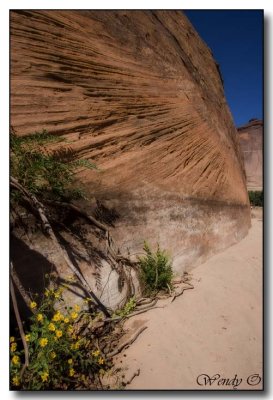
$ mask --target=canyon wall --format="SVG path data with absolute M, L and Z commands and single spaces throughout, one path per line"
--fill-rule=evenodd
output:
M 100 171 L 79 171 L 78 176 L 90 198 L 96 198 L 101 206 L 114 216 L 110 229 L 121 254 L 139 254 L 145 239 L 155 248 L 157 242 L 171 254 L 175 271 L 180 274 L 201 262 L 214 253 L 243 238 L 247 233 L 250 223 L 250 215 L 245 176 L 237 133 L 225 97 L 220 73 L 211 52 L 181 11 L 11 11 L 11 123 L 17 134 L 23 135 L 44 129 L 51 133 L 64 136 L 69 147 L 77 151 L 78 157 L 95 161 Z M 86 201 L 81 204 L 91 213 L 98 213 L 97 203 Z
M 246 124 L 238 128 L 239 139 L 244 160 L 245 167 L 247 180 L 247 186 L 249 190 L 263 190 L 263 121 L 256 119 L 252 119 Z

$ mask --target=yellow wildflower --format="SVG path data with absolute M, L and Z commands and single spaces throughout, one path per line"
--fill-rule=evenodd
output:
M 57 311 L 54 315 L 52 319 L 52 320 L 56 322 L 60 321 L 64 319 L 64 316 L 59 312 L 61 311 Z
M 50 354 L 50 356 L 52 359 L 56 358 L 56 354 L 53 350 Z
M 48 326 L 48 329 L 53 332 L 54 330 L 55 332 L 56 328 L 54 324 L 52 323 L 51 322 Z
M 70 358 L 68 361 L 68 364 L 72 364 L 73 362 L 72 358 L 71 360 Z
M 79 349 L 80 345 L 80 342 L 79 341 L 75 343 L 75 348 L 76 350 Z
M 46 371 L 42 373 L 41 376 L 42 382 L 44 382 L 48 381 L 48 375 L 49 377 L 48 371 L 47 373 Z
M 74 304 L 74 310 L 75 312 L 79 312 L 80 310 L 80 306 L 76 304 L 75 306 Z
M 10 347 L 11 351 L 12 352 L 16 351 L 17 345 L 18 344 L 14 342 L 12 343 L 11 344 L 11 349 Z
M 60 330 L 56 330 L 56 334 L 55 332 L 57 338 L 60 338 L 63 334 L 64 333 Z
M 20 382 L 20 380 L 19 376 L 15 375 L 17 376 L 15 376 L 12 378 L 12 382 L 14 386 L 19 386 Z
M 77 339 L 77 335 L 76 334 L 72 334 L 71 338 L 72 336 L 72 339 L 76 340 Z
M 10 343 L 14 342 L 15 341 L 15 337 L 11 336 L 13 337 L 10 337 Z
M 37 303 L 34 301 L 33 300 L 30 304 L 30 308 L 33 309 L 37 308 Z
M 37 314 L 36 318 L 38 322 L 42 322 L 43 320 L 43 316 L 40 312 L 39 314 Z
M 41 347 L 45 347 L 48 343 L 48 339 L 46 338 L 41 338 L 39 341 L 39 343 Z
M 98 350 L 94 351 L 92 353 L 93 356 L 98 357 L 100 355 L 100 351 Z
M 19 365 L 20 364 L 20 360 L 19 356 L 15 355 L 12 357 L 12 363 L 15 365 Z
M 74 376 L 75 372 L 76 371 L 72 368 L 70 368 L 69 371 L 69 376 L 72 377 Z
M 98 362 L 100 365 L 104 364 L 104 360 L 101 356 L 98 361 Z
M 64 320 L 65 323 L 69 323 L 69 318 L 67 317 L 65 317 Z
M 78 313 L 76 312 L 72 312 L 71 314 L 71 318 L 74 319 L 76 319 L 78 317 Z
M 28 342 L 30 341 L 30 334 L 26 334 L 28 335 L 25 335 L 25 339 L 27 343 Z

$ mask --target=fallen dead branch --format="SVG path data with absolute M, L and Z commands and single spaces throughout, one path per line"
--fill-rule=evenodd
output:
M 187 287 L 183 287 L 180 292 L 175 294 L 172 299 L 171 302 L 172 302 L 178 297 L 183 294 L 183 293 L 185 290 L 194 289 L 194 286 L 191 284 L 187 282 L 185 282 L 183 283 L 189 286 Z
M 19 311 L 15 293 L 13 282 L 11 278 L 10 285 L 10 289 L 13 307 L 14 309 L 15 315 L 23 345 L 24 349 L 25 361 L 20 373 L 20 378 L 22 379 L 25 369 L 28 367 L 29 363 L 29 355 L 28 346 L 25 337 L 25 335 L 22 322 Z
M 144 326 L 139 329 L 131 339 L 121 345 L 115 350 L 109 353 L 108 356 L 108 357 L 112 357 L 116 355 L 122 351 L 125 348 L 131 345 L 146 328 L 147 330 L 147 326 Z
M 126 386 L 129 385 L 133 380 L 134 378 L 140 375 L 140 369 L 137 370 L 137 371 L 133 373 L 132 377 L 130 379 L 123 383 L 125 387 Z

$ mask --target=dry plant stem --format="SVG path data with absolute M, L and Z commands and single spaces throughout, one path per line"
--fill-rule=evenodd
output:
M 181 291 L 181 292 L 173 296 L 172 300 L 170 301 L 172 302 L 178 297 L 183 294 L 183 293 L 185 290 L 194 289 L 194 286 L 192 284 L 188 283 L 185 283 L 190 286 L 188 287 L 184 287 Z
M 59 253 L 62 255 L 68 266 L 77 277 L 84 288 L 93 298 L 96 302 L 98 306 L 105 315 L 107 317 L 111 317 L 105 306 L 101 303 L 97 297 L 93 292 L 88 284 L 84 278 L 76 268 L 70 259 L 66 252 L 61 246 L 57 239 L 51 226 L 46 216 L 44 211 L 43 206 L 35 196 L 27 191 L 15 178 L 11 177 L 10 180 L 12 186 L 24 194 L 30 201 L 32 205 L 38 212 L 46 232 L 49 236 L 55 245 Z
M 107 232 L 107 227 L 92 216 L 88 214 L 83 211 L 78 207 L 71 203 L 56 201 L 48 201 L 47 199 L 46 203 L 56 205 L 62 207 L 68 208 L 76 212 L 83 217 L 93 224 L 97 227 L 105 232 Z
M 22 285 L 20 280 L 15 270 L 14 269 L 12 261 L 11 264 L 11 276 L 16 287 L 25 302 L 26 305 L 33 314 L 33 310 L 30 307 L 31 300 L 28 294 Z
M 16 319 L 18 326 L 23 345 L 25 354 L 25 362 L 21 370 L 20 374 L 20 378 L 22 379 L 25 369 L 28 367 L 29 363 L 29 353 L 27 343 L 25 339 L 25 334 L 23 328 L 23 326 L 19 311 L 17 302 L 13 283 L 12 279 L 11 278 L 10 285 L 10 289 L 12 301 Z
M 140 375 L 140 369 L 137 370 L 137 371 L 133 373 L 132 377 L 124 383 L 125 385 L 125 386 L 130 384 L 133 380 L 134 378 Z
M 132 338 L 118 347 L 117 349 L 112 352 L 108 354 L 108 357 L 112 357 L 116 355 L 121 352 L 124 348 L 131 345 L 146 328 L 147 330 L 147 326 L 143 326 L 145 327 L 140 328 Z
M 144 310 L 137 311 L 131 314 L 124 318 L 129 318 L 135 316 L 146 312 L 152 309 L 160 308 L 164 308 L 167 306 L 150 306 L 150 307 Z

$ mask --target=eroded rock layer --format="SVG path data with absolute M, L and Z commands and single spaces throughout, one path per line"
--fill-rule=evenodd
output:
M 238 128 L 238 131 L 241 148 L 243 155 L 247 179 L 247 185 L 248 189 L 253 190 L 262 190 L 263 186 L 263 121 L 257 119 L 253 119 L 243 126 Z
M 195 265 L 213 253 L 242 238 L 249 228 L 250 218 L 246 186 L 236 129 L 226 102 L 220 74 L 211 52 L 181 11 L 11 11 L 11 123 L 18 134 L 22 135 L 43 129 L 67 139 L 67 146 L 77 150 L 79 158 L 86 158 L 96 162 L 101 171 L 80 171 L 79 176 L 90 196 L 94 196 L 117 216 L 111 231 L 122 253 L 139 254 L 144 240 L 169 250 L 173 257 L 175 270 L 180 272 Z M 86 202 L 84 206 L 92 212 L 92 207 Z

